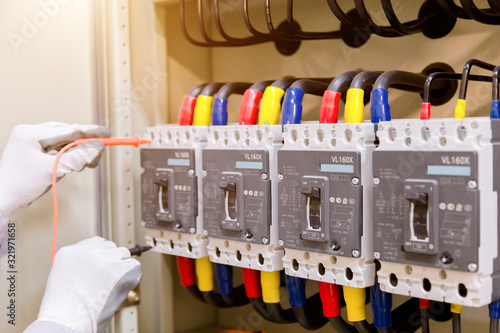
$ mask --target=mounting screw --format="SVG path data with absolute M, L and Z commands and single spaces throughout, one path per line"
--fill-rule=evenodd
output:
M 357 258 L 361 255 L 360 254 L 359 250 L 355 249 L 351 251 L 351 253 L 353 257 Z
M 146 222 L 142 221 L 141 224 L 143 227 L 146 227 Z
M 341 246 L 340 245 L 337 241 L 332 241 L 331 245 L 331 249 L 334 251 L 336 251 L 340 250 Z
M 282 181 L 284 177 L 283 174 L 279 173 L 281 174 L 278 174 L 278 180 L 281 181 Z
M 477 268 L 477 264 L 475 263 L 469 263 L 467 267 L 468 269 L 468 271 L 472 272 L 476 272 L 478 267 Z
M 269 241 L 267 237 L 263 237 L 261 241 L 263 245 L 264 244 L 268 244 Z
M 207 230 L 203 230 L 203 235 L 207 236 L 208 235 L 208 231 Z
M 261 175 L 261 179 L 265 181 L 266 180 L 268 180 L 268 176 L 267 173 L 262 173 Z
M 284 246 L 284 241 L 280 239 L 279 241 L 279 245 L 282 246 Z
M 377 251 L 375 252 L 374 253 L 375 260 L 376 259 L 380 260 L 381 257 L 380 252 Z
M 179 229 L 182 228 L 182 223 L 178 221 L 175 223 L 175 228 Z
M 354 176 L 351 180 L 351 184 L 354 185 L 359 185 L 359 178 L 355 177 Z
M 193 234 L 194 232 L 195 234 L 195 228 L 193 227 L 192 226 L 189 230 L 189 232 Z
M 132 304 L 138 304 L 140 300 L 140 296 L 138 292 L 134 290 L 132 290 L 128 293 L 127 297 L 127 301 Z
M 469 180 L 467 183 L 467 187 L 470 189 L 476 189 L 477 187 L 477 182 L 474 180 Z
M 205 177 L 207 176 L 207 171 L 203 170 L 202 172 L 202 176 Z
M 444 264 L 450 264 L 453 260 L 452 256 L 447 252 L 443 252 L 440 258 L 440 261 Z
M 254 236 L 253 235 L 252 233 L 248 228 L 245 232 L 245 238 L 250 239 Z
M 188 171 L 188 175 L 190 176 L 194 176 L 195 173 L 193 169 L 189 169 Z
M 361 132 L 362 129 L 360 125 L 356 125 L 358 126 L 355 126 L 355 131 L 357 132 Z
M 373 180 L 374 185 L 379 185 L 380 183 L 380 179 L 377 177 L 376 176 Z

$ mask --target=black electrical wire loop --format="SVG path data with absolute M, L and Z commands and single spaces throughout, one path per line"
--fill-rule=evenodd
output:
M 368 31 L 382 37 L 399 37 L 403 35 L 391 27 L 378 26 L 371 18 L 367 10 L 363 0 L 354 0 L 356 8 L 363 24 L 365 25 L 365 29 L 370 30 Z M 414 24 L 414 22 L 409 22 L 410 25 Z
M 306 40 L 311 39 L 341 39 L 342 35 L 341 31 L 319 32 L 307 32 L 297 29 L 294 19 L 293 14 L 293 0 L 287 0 L 287 20 L 292 30 L 294 35 Z
M 244 0 L 243 4 L 244 14 L 244 19 L 247 30 L 255 36 L 263 38 L 267 38 L 268 40 L 273 41 L 275 40 L 275 37 L 270 34 L 266 34 L 261 32 L 254 28 L 250 20 L 249 9 L 249 8 L 248 4 L 249 0 Z
M 187 286 L 186 288 L 191 295 L 196 299 L 201 302 L 206 303 L 201 291 L 200 291 L 196 285 L 190 285 L 192 286 Z
M 268 38 L 264 38 L 257 36 L 252 36 L 244 38 L 235 38 L 228 35 L 225 31 L 222 25 L 222 21 L 220 15 L 219 4 L 219 0 L 214 0 L 214 4 L 215 24 L 218 31 L 221 36 L 226 40 L 230 42 L 236 43 L 243 46 L 246 45 L 254 45 L 270 41 Z
M 316 330 L 324 326 L 329 320 L 323 315 L 321 299 L 319 293 L 317 293 L 307 299 L 305 306 L 297 307 L 293 307 L 293 312 L 298 323 L 304 328 L 310 330 Z
M 228 295 L 221 294 L 223 301 L 227 304 L 232 307 L 236 307 L 245 305 L 249 303 L 249 299 L 246 295 L 245 286 L 241 285 L 233 289 L 232 293 Z
M 297 319 L 296 319 L 292 309 L 293 308 L 285 309 L 282 308 L 280 303 L 264 303 L 266 307 L 268 313 L 273 322 L 288 323 L 293 323 L 297 322 Z
M 492 10 L 495 12 L 500 14 L 500 2 L 497 0 L 488 0 L 488 3 Z
M 327 319 L 331 322 L 330 323 L 335 330 L 340 333 L 358 333 L 358 332 L 355 327 L 351 325 L 346 322 L 341 316 L 336 316 L 338 317 L 330 317 Z
M 493 72 L 492 81 L 492 100 L 499 100 L 500 98 L 499 86 L 500 66 L 496 66 Z
M 271 5 L 270 0 L 265 0 L 265 10 L 266 24 L 270 34 L 276 39 L 279 39 L 287 41 L 298 41 L 302 40 L 302 39 L 296 36 L 279 31 L 275 29 L 273 23 L 272 24 Z M 293 22 L 292 27 L 296 24 Z
M 212 291 L 208 291 L 210 292 L 202 292 L 202 295 L 206 303 L 219 308 L 229 308 L 230 306 L 223 299 L 220 293 L 215 293 Z
M 243 94 L 251 85 L 252 87 L 252 83 L 242 82 L 229 82 L 231 83 L 227 83 L 220 88 L 217 92 L 216 98 L 223 98 L 227 99 L 232 94 Z
M 455 4 L 456 3 L 452 0 L 436 0 L 436 3 L 445 11 L 449 14 L 458 18 L 463 19 L 471 19 L 471 17 L 467 14 L 463 8 Z
M 426 23 L 436 15 L 434 14 L 420 19 L 416 21 L 411 21 L 416 23 L 410 26 L 411 22 L 407 23 L 401 23 L 397 17 L 392 4 L 391 0 L 381 0 L 384 12 L 386 17 L 390 24 L 395 30 L 403 35 L 409 35 L 421 32 L 425 27 Z
M 353 28 L 359 26 L 359 24 L 358 24 L 341 9 L 336 0 L 327 0 L 327 3 L 330 8 L 330 9 L 337 18 L 342 23 Z M 363 27 L 360 27 L 363 31 L 367 29 L 363 29 Z
M 492 9 L 485 9 L 487 10 L 480 9 L 476 6 L 473 0 L 460 0 L 463 10 L 466 12 L 468 16 L 481 23 L 492 25 L 500 25 L 500 14 L 496 13 L 492 13 Z
M 427 308 L 422 308 L 420 309 L 421 319 L 421 325 L 422 333 L 430 333 L 429 320 L 429 309 Z
M 359 333 L 376 333 L 376 330 L 365 320 L 362 321 L 354 322 L 354 326 Z
M 424 87 L 423 98 L 423 103 L 431 103 L 431 88 L 435 81 L 440 80 L 460 80 L 463 74 L 455 73 L 436 72 L 429 75 L 426 80 Z M 469 80 L 474 81 L 490 82 L 493 80 L 495 80 L 488 76 L 474 75 L 469 75 Z
M 469 59 L 464 66 L 462 74 L 460 89 L 459 94 L 459 99 L 465 100 L 466 99 L 466 95 L 469 77 L 471 69 L 474 66 L 480 67 L 480 68 L 493 71 L 494 70 L 496 66 L 476 59 Z

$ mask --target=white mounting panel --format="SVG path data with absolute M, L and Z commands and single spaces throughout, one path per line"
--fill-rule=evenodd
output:
M 275 271 L 283 269 L 282 258 L 284 254 L 283 248 L 278 243 L 278 227 L 277 210 L 272 210 L 270 230 L 270 239 L 268 244 L 251 244 L 246 242 L 209 237 L 208 252 L 212 262 L 242 267 L 250 268 L 263 271 Z M 271 191 L 272 197 L 276 197 L 278 193 L 277 180 L 277 152 L 282 146 L 282 129 L 281 125 L 230 125 L 228 126 L 213 126 L 209 127 L 207 142 L 207 149 L 236 149 L 240 150 L 251 149 L 265 149 L 269 151 L 269 178 L 271 182 Z
M 194 258 L 199 258 L 208 256 L 207 247 L 208 243 L 208 239 L 203 233 L 203 226 L 202 222 L 203 210 L 203 196 L 198 195 L 198 213 L 196 225 L 196 232 L 192 234 L 181 233 L 147 228 L 145 238 L 148 245 L 153 246 L 153 251 L 173 255 Z M 202 176 L 201 152 L 206 144 L 208 127 L 202 126 L 159 125 L 154 127 L 148 127 L 146 137 L 152 140 L 151 144 L 144 148 L 189 148 L 194 149 L 196 166 L 195 171 L 197 178 L 198 193 L 202 193 Z
M 377 134 L 381 143 L 376 150 L 391 151 L 429 150 L 434 151 L 455 151 L 472 150 L 478 152 L 478 164 L 479 168 L 478 185 L 480 196 L 479 260 L 478 264 L 479 270 L 473 273 L 448 270 L 437 268 L 381 261 L 381 268 L 377 273 L 379 282 L 382 290 L 392 293 L 476 307 L 491 303 L 492 287 L 493 260 L 497 257 L 497 193 L 493 191 L 493 152 L 491 142 L 492 135 L 490 119 L 485 117 L 452 119 L 410 120 L 398 120 L 379 123 Z M 468 291 L 466 297 L 459 296 L 458 287 L 460 283 L 464 284 Z M 431 282 L 431 289 L 428 293 L 421 285 L 425 277 Z M 390 274 L 396 274 L 398 281 L 396 288 L 390 282 Z M 462 125 L 466 130 L 466 136 L 461 138 L 459 129 Z M 430 135 L 426 141 L 422 132 L 427 128 Z
M 344 123 L 328 124 L 306 123 L 294 125 L 285 125 L 283 134 L 284 140 L 283 150 L 303 151 L 309 150 L 355 151 L 361 153 L 361 163 L 371 167 L 362 169 L 361 185 L 363 186 L 363 233 L 361 247 L 362 256 L 358 258 L 338 256 L 322 253 L 285 248 L 285 255 L 283 259 L 283 264 L 287 275 L 296 276 L 308 279 L 362 288 L 373 285 L 375 280 L 375 267 L 373 254 L 372 227 L 372 208 L 371 203 L 373 182 L 371 164 L 374 147 L 375 133 L 374 125 L 368 122 L 363 123 Z M 348 267 L 352 270 L 353 278 L 349 280 L 346 276 L 346 271 Z M 273 208 L 278 206 L 279 196 L 273 196 Z M 299 264 L 294 267 L 294 261 Z M 324 269 L 324 274 L 319 273 Z

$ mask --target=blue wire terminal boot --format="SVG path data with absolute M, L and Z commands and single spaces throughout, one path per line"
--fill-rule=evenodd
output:
M 302 119 L 302 111 L 303 109 L 302 102 L 304 95 L 304 90 L 300 88 L 292 87 L 287 89 L 284 100 L 282 106 L 282 125 L 291 124 L 300 124 Z
M 216 264 L 216 277 L 218 282 L 218 286 L 220 294 L 225 295 L 230 295 L 233 291 L 233 285 L 232 281 L 233 277 L 233 272 L 232 267 L 227 265 L 221 264 Z
M 292 307 L 301 307 L 306 305 L 305 284 L 305 280 L 301 278 L 286 275 L 286 283 L 289 294 L 289 302 Z
M 392 324 L 391 320 L 392 298 L 392 294 L 385 292 L 380 289 L 380 285 L 378 283 L 371 287 L 371 299 L 374 316 L 374 326 L 378 329 L 386 329 L 391 328 Z
M 378 123 L 381 121 L 390 121 L 391 119 L 390 106 L 388 100 L 388 89 L 379 88 L 373 90 L 371 94 L 371 117 L 372 123 Z
M 212 124 L 215 126 L 222 126 L 227 125 L 228 119 L 228 111 L 227 107 L 228 103 L 228 99 L 226 98 L 221 98 L 217 97 L 213 99 L 212 112 Z
M 490 118 L 495 119 L 499 119 L 500 117 L 500 101 L 498 100 L 492 100 L 491 103 Z
M 500 316 L 500 299 L 489 304 L 488 309 L 489 307 L 490 327 L 490 333 L 497 333 L 498 331 L 499 322 Z

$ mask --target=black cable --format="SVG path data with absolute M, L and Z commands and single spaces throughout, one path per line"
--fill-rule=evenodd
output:
M 221 98 L 226 98 L 226 99 L 232 94 L 243 94 L 247 88 L 248 89 L 252 84 L 253 83 L 239 82 L 231 82 L 224 84 L 217 92 L 217 93 L 216 97 Z
M 215 95 L 218 91 L 225 83 L 213 82 L 208 84 L 207 84 L 200 93 L 200 95 L 207 96 L 211 96 Z
M 232 293 L 228 295 L 221 294 L 222 298 L 229 306 L 236 307 L 245 305 L 249 303 L 249 299 L 246 295 L 245 286 L 241 285 L 233 289 Z
M 499 100 L 500 98 L 499 86 L 500 66 L 496 66 L 493 72 L 492 81 L 492 100 Z
M 228 35 L 223 28 L 220 15 L 219 4 L 219 0 L 214 0 L 214 4 L 215 24 L 217 29 L 221 36 L 225 39 L 230 42 L 237 43 L 243 46 L 246 45 L 253 45 L 262 43 L 270 41 L 269 39 L 256 36 L 253 36 L 245 38 L 235 38 Z
M 204 298 L 205 302 L 216 307 L 222 308 L 226 308 L 230 307 L 223 299 L 221 295 L 222 294 L 215 293 L 212 291 L 208 291 L 210 292 L 202 292 L 203 300 Z
M 295 37 L 297 36 L 292 36 L 276 30 L 272 22 L 271 7 L 270 0 L 265 0 L 265 9 L 266 25 L 269 31 L 269 32 L 274 38 L 289 41 L 295 41 L 300 40 L 302 39 Z
M 297 322 L 297 320 L 294 315 L 293 311 L 291 308 L 287 309 L 283 309 L 280 304 L 281 303 L 264 303 L 266 307 L 268 313 L 273 322 L 288 323 L 293 323 Z
M 469 16 L 475 20 L 481 23 L 493 25 L 500 25 L 500 14 L 496 13 L 491 14 L 491 11 L 485 10 L 480 9 L 475 5 L 473 0 L 459 0 L 464 10 L 467 14 Z
M 373 86 L 373 89 L 387 89 L 391 86 L 396 84 L 410 86 L 418 88 L 423 89 L 427 76 L 422 74 L 418 74 L 404 71 L 394 70 L 385 72 L 378 77 Z
M 206 303 L 206 302 L 202 294 L 196 285 L 191 285 L 193 286 L 187 286 L 186 288 L 191 295 L 196 299 L 201 302 Z
M 328 83 L 321 82 L 313 80 L 307 79 L 302 79 L 295 81 L 291 86 L 291 87 L 298 88 L 302 89 L 305 93 L 314 95 L 319 96 L 323 96 L 324 92 L 328 87 Z M 328 79 L 329 81 L 332 79 Z
M 271 85 L 276 80 L 268 80 L 266 81 L 262 81 L 254 83 L 249 89 L 256 90 L 254 91 L 259 91 L 263 93 L 267 87 Z
M 500 14 L 500 2 L 497 0 L 488 0 L 488 3 L 492 10 L 495 12 Z
M 204 83 L 197 86 L 192 89 L 191 90 L 188 94 L 188 96 L 195 97 L 197 97 L 206 86 L 207 84 L 208 83 Z
M 421 327 L 420 320 L 420 313 L 419 300 L 416 298 L 411 298 L 400 305 L 395 309 L 391 311 L 392 331 L 397 332 L 413 333 L 417 331 Z
M 382 73 L 383 72 L 367 71 L 363 71 L 355 76 L 351 83 L 350 88 L 360 89 L 364 89 L 368 86 L 373 84 Z
M 366 320 L 362 320 L 364 321 L 353 322 L 354 326 L 359 333 L 371 333 L 376 332 L 376 330 L 370 326 Z
M 449 14 L 458 18 L 465 19 L 471 19 L 471 17 L 465 12 L 463 8 L 455 4 L 456 3 L 452 0 L 436 0 L 436 3 L 444 10 Z
M 455 333 L 461 333 L 461 315 L 458 313 L 452 313 L 452 332 Z
M 349 71 L 341 74 L 332 80 L 327 89 L 327 90 L 335 92 L 339 92 L 341 93 L 345 92 L 351 83 L 354 78 L 357 74 L 361 73 L 361 71 Z
M 358 24 L 341 9 L 336 0 L 327 0 L 328 5 L 330 9 L 341 23 L 342 23 L 353 28 L 358 26 Z M 364 31 L 367 29 L 361 29 Z M 365 27 L 361 27 L 359 28 L 363 28 Z
M 273 321 L 267 310 L 265 303 L 263 301 L 262 297 L 257 297 L 259 298 L 251 298 L 249 299 L 250 303 L 253 307 L 256 312 L 265 319 L 272 322 L 283 324 L 283 322 L 279 322 Z
M 499 325 L 499 319 L 494 318 L 490 318 L 490 320 L 489 333 L 498 333 Z
M 409 35 L 421 32 L 425 27 L 426 23 L 428 23 L 435 15 L 435 14 L 425 17 L 415 21 L 415 24 L 411 25 L 408 23 L 401 23 L 397 17 L 392 4 L 391 0 L 381 0 L 383 8 L 385 14 L 387 19 L 392 27 L 394 29 L 398 32 L 403 35 Z
M 459 99 L 465 100 L 466 98 L 466 93 L 468 84 L 468 80 L 472 66 L 476 66 L 484 69 L 493 71 L 495 69 L 495 65 L 490 64 L 476 59 L 470 59 L 470 60 L 466 62 L 463 69 L 460 88 L 459 95 Z
M 309 330 L 315 330 L 320 328 L 324 326 L 329 320 L 323 315 L 321 299 L 319 293 L 307 298 L 306 306 L 292 307 L 293 312 L 295 317 L 300 325 L 305 328 Z
M 377 333 L 393 333 L 392 329 L 390 328 L 378 328 L 377 331 Z
M 270 40 L 275 40 L 275 37 L 270 34 L 266 34 L 261 32 L 254 28 L 250 21 L 249 10 L 248 1 L 250 0 L 244 0 L 243 4 L 244 16 L 244 21 L 247 28 L 247 30 L 255 36 L 266 38 Z
M 421 323 L 422 333 L 430 333 L 429 322 L 429 309 L 425 308 L 421 308 L 420 310 L 421 318 Z
M 433 83 L 437 80 L 460 80 L 463 74 L 455 73 L 436 72 L 429 75 L 426 80 L 424 87 L 423 98 L 423 103 L 430 103 L 431 99 L 431 90 Z M 493 77 L 479 75 L 469 75 L 469 81 L 474 81 L 491 82 Z
M 328 319 L 330 322 L 333 328 L 339 333 L 357 333 L 358 331 L 351 325 L 346 322 L 341 316 L 336 316 L 338 317 L 329 317 Z

